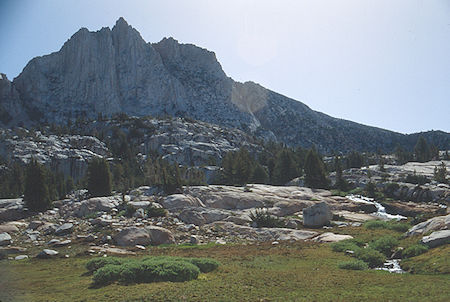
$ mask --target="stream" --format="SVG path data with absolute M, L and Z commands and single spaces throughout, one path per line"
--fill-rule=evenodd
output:
M 400 220 L 407 219 L 407 217 L 400 215 L 395 215 L 387 213 L 384 206 L 377 202 L 372 198 L 365 197 L 360 195 L 350 195 L 345 197 L 353 201 L 361 203 L 374 204 L 377 210 L 375 213 L 371 213 L 371 215 L 384 220 Z M 375 270 L 382 270 L 387 271 L 391 273 L 406 273 L 402 269 L 400 265 L 400 259 L 389 259 L 385 262 L 383 267 L 375 268 Z

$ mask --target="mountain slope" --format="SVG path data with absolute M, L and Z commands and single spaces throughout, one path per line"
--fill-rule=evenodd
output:
M 167 115 L 188 117 L 223 126 L 243 129 L 267 140 L 276 140 L 291 145 L 309 146 L 314 143 L 321 151 L 376 150 L 391 150 L 398 144 L 410 143 L 408 137 L 402 134 L 339 119 L 312 110 L 304 104 L 276 93 L 252 82 L 240 83 L 229 78 L 222 69 L 213 52 L 188 44 L 181 44 L 172 38 L 164 39 L 158 43 L 146 43 L 137 31 L 120 18 L 112 29 L 104 28 L 96 32 L 90 32 L 84 28 L 75 33 L 58 52 L 32 59 L 14 81 L 0 80 L 0 123 L 7 126 L 22 123 L 38 123 L 45 122 L 62 124 L 81 118 L 95 119 L 100 114 L 109 116 L 118 113 L 140 116 L 151 115 Z M 429 136 L 436 138 L 441 148 L 448 148 L 450 133 Z

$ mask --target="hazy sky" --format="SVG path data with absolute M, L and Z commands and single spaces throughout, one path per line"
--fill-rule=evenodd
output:
M 192 43 L 215 52 L 226 73 L 237 81 L 253 81 L 275 91 L 303 102 L 313 109 L 341 118 L 405 133 L 436 129 L 450 132 L 450 0 L 284 0 L 271 1 L 255 0 L 199 1 L 130 1 L 88 1 L 26 0 L 18 1 L 0 0 L 0 72 L 6 73 L 10 79 L 16 77 L 31 58 L 59 50 L 65 41 L 82 26 L 94 31 L 104 27 L 111 27 L 121 15 L 149 42 L 157 42 L 163 38 L 171 36 L 183 43 Z

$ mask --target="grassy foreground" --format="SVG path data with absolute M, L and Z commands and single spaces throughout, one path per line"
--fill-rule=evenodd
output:
M 151 248 L 147 255 L 168 255 L 190 257 L 210 257 L 220 261 L 221 265 L 216 271 L 206 274 L 201 274 L 197 280 L 181 283 L 163 282 L 147 284 L 122 285 L 114 284 L 99 288 L 92 287 L 92 277 L 87 275 L 85 265 L 90 257 L 74 257 L 66 259 L 39 260 L 35 259 L 0 263 L 0 301 L 185 301 L 378 301 L 450 301 L 450 275 L 391 274 L 380 271 L 351 271 L 339 269 L 338 262 L 353 259 L 341 253 L 332 252 L 328 245 L 321 245 L 309 243 L 284 243 L 276 246 L 268 244 L 211 246 L 207 248 L 179 248 L 175 247 Z

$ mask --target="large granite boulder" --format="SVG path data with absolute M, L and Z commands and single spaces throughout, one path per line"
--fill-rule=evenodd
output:
M 160 201 L 160 203 L 164 208 L 169 209 L 181 208 L 190 207 L 204 207 L 204 205 L 199 198 L 194 197 L 189 195 L 179 194 L 174 194 L 168 196 Z
M 77 204 L 73 210 L 72 214 L 73 216 L 82 217 L 99 212 L 110 212 L 119 205 L 119 201 L 118 197 L 114 196 L 107 197 L 96 197 L 84 200 Z
M 114 241 L 120 246 L 131 246 L 140 245 L 145 246 L 150 244 L 155 245 L 170 243 L 174 243 L 174 238 L 171 232 L 165 228 L 154 226 L 144 227 L 146 228 L 131 227 L 125 228 L 114 236 L 113 237 Z
M 448 229 L 450 228 L 450 214 L 445 216 L 440 216 L 432 218 L 424 222 L 418 224 L 414 226 L 407 231 L 406 236 L 408 236 L 421 235 L 431 231 L 441 230 Z
M 0 199 L 0 221 L 9 221 L 18 220 L 23 218 L 27 216 L 27 211 L 21 198 L 17 198 L 19 199 Z
M 7 233 L 0 233 L 0 246 L 10 245 L 8 244 L 10 244 L 12 239 L 10 235 Z
M 198 226 L 202 226 L 202 225 L 211 223 L 217 221 L 223 220 L 232 215 L 229 211 L 224 210 L 220 209 L 208 208 L 190 208 L 182 211 L 178 216 L 184 223 L 189 224 L 194 224 Z
M 450 243 L 450 230 L 443 230 L 439 231 L 436 231 L 432 233 L 428 236 L 424 236 L 421 240 L 421 244 L 422 243 L 432 248 L 446 244 Z
M 317 204 L 316 204 L 307 208 L 303 209 L 303 222 L 304 226 L 309 227 L 321 227 L 330 224 L 332 218 L 332 214 L 330 208 L 326 202 L 322 202 Z

